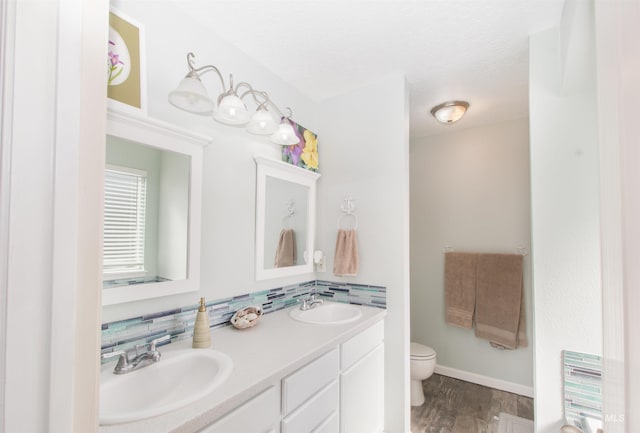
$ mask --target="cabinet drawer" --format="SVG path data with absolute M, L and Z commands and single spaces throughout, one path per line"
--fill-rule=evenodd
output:
M 339 392 L 339 382 L 336 378 L 335 380 L 313 397 L 304 403 L 296 410 L 283 419 L 281 433 L 310 433 L 315 431 L 337 433 L 339 429 L 327 430 L 324 424 L 331 415 L 338 413 L 340 397 Z
M 213 423 L 203 428 L 197 433 L 266 433 L 276 432 L 280 413 L 279 406 L 279 387 L 272 386 Z
M 337 411 L 335 411 L 330 414 L 328 418 L 323 421 L 319 426 L 313 429 L 311 433 L 339 433 L 339 415 Z
M 384 321 L 380 321 L 374 325 L 342 344 L 341 349 L 341 370 L 344 371 L 350 367 L 361 358 L 375 348 L 384 338 Z
M 338 377 L 339 371 L 339 353 L 337 348 L 336 348 L 308 364 L 286 378 L 282 382 L 282 396 L 283 412 L 285 415 L 289 413 L 314 394 Z

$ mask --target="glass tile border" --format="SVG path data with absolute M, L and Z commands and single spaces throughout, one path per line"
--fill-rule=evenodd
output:
M 583 430 L 587 430 L 587 418 L 601 424 L 603 407 L 602 396 L 602 360 L 600 356 L 564 350 L 562 353 L 563 361 L 564 405 L 566 422 Z
M 299 297 L 315 292 L 322 298 L 338 302 L 386 308 L 386 287 L 348 283 L 339 283 L 323 280 L 314 280 L 210 301 L 205 303 L 211 328 L 227 327 L 235 311 L 250 305 L 261 305 L 265 314 L 289 307 L 297 303 Z M 197 310 L 199 305 L 195 303 L 187 306 L 102 324 L 101 331 L 101 354 L 122 350 L 131 350 L 148 344 L 154 339 L 171 334 L 171 340 L 163 343 L 162 345 L 191 338 Z

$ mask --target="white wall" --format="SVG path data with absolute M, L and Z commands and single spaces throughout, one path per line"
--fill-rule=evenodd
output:
M 153 2 L 152 9 L 147 2 L 112 1 L 112 6 L 145 25 L 148 95 L 148 115 L 213 137 L 213 141 L 204 151 L 203 175 L 201 292 L 105 307 L 103 322 L 107 322 L 196 303 L 200 296 L 216 299 L 313 279 L 314 274 L 256 282 L 254 260 L 255 226 L 255 164 L 252 156 L 257 155 L 280 159 L 281 147 L 270 143 L 267 139 L 248 134 L 242 129 L 218 124 L 209 117 L 193 115 L 179 110 L 168 103 L 167 96 L 187 73 L 186 54 L 194 51 L 196 65 L 213 64 L 222 71 L 228 86 L 228 73 L 234 73 L 234 82 L 247 81 L 260 90 L 266 90 L 279 107 L 290 106 L 294 109 L 293 120 L 315 132 L 319 132 L 315 104 L 265 68 L 184 14 L 169 2 Z M 219 79 L 214 73 L 203 75 L 203 82 L 212 96 L 221 91 Z
M 52 187 L 54 160 L 54 126 L 52 112 L 55 102 L 56 75 L 44 76 L 39 71 L 47 69 L 47 64 L 54 63 L 57 47 L 55 36 L 56 22 L 47 17 L 56 15 L 56 4 L 47 4 L 21 3 L 17 11 L 18 20 L 31 16 L 32 23 L 41 27 L 41 31 L 29 39 L 27 27 L 19 27 L 16 36 L 16 67 L 13 94 L 15 103 L 14 112 L 11 156 L 11 200 L 9 220 L 10 234 L 7 255 L 9 266 L 7 278 L 8 287 L 7 306 L 7 353 L 5 394 L 5 428 L 9 433 L 21 429 L 28 431 L 47 431 L 48 417 L 49 394 L 41 391 L 49 380 L 48 365 L 40 360 L 49 356 L 48 329 L 52 319 L 50 307 L 52 301 L 51 276 L 53 217 Z M 40 95 L 39 102 L 31 110 L 31 117 L 20 113 L 34 93 Z M 25 346 L 24 334 L 21 330 L 27 317 L 30 323 L 29 346 Z M 42 356 L 17 356 L 28 348 L 39 348 Z M 29 55 L 31 62 L 25 58 L 30 51 L 41 55 Z M 34 119 L 40 122 L 37 128 L 32 127 Z
M 95 2 L 86 7 L 77 0 L 63 1 L 38 1 L 2 2 L 4 12 L 2 58 L 2 196 L 2 256 L 3 325 L 0 331 L 6 335 L 1 388 L 4 398 L 0 416 L 0 432 L 88 432 L 94 430 L 97 423 L 99 324 L 99 291 L 85 289 L 100 286 L 102 171 L 104 165 L 105 107 L 104 70 L 107 2 Z
M 385 362 L 386 366 L 385 389 L 386 398 L 385 417 L 385 432 L 390 433 L 409 432 L 409 329 L 409 243 L 408 154 L 409 150 L 408 131 L 408 89 L 403 77 L 398 74 L 344 95 L 326 100 L 320 106 L 320 122 L 319 147 L 320 169 L 323 175 L 318 182 L 318 216 L 317 249 L 324 250 L 327 256 L 327 273 L 317 273 L 319 279 L 381 285 L 387 287 L 387 316 L 385 324 Z M 357 277 L 335 277 L 332 272 L 338 219 L 341 213 L 340 206 L 345 195 L 352 195 L 357 207 L 355 212 L 359 220 L 358 241 L 360 256 L 360 270 Z
M 640 96 L 638 81 L 640 74 L 640 29 L 637 24 L 640 20 L 640 2 L 636 0 L 612 6 L 619 7 L 613 26 L 603 29 L 616 33 L 617 49 L 618 80 L 611 82 L 603 80 L 603 91 L 613 92 L 612 86 L 620 85 L 619 91 L 614 93 L 618 99 L 619 115 L 618 124 L 619 137 L 621 145 L 623 186 L 622 191 L 623 198 L 624 279 L 625 354 L 626 384 L 627 393 L 625 397 L 626 410 L 623 414 L 627 433 L 640 431 L 640 390 L 640 340 L 637 333 L 640 325 L 640 269 L 637 265 L 640 254 L 640 197 L 638 193 L 640 182 L 640 150 L 638 146 L 638 138 L 640 134 L 640 126 L 637 120 L 637 103 Z M 611 424 L 620 423 L 620 416 L 605 424 L 605 431 L 619 431 L 609 428 Z M 610 415 L 621 415 L 613 411 Z M 612 50 L 608 45 L 605 49 Z
M 640 156 L 637 140 L 639 129 L 637 118 L 637 101 L 640 96 L 637 78 L 640 74 L 640 30 L 637 25 L 640 20 L 640 1 L 595 2 L 597 75 L 598 79 L 598 114 L 599 126 L 603 265 L 604 373 L 604 430 L 609 433 L 630 433 L 640 431 L 640 413 L 634 409 L 640 407 L 640 341 L 637 337 L 637 331 L 640 327 L 640 317 L 637 313 L 640 309 L 640 270 L 637 265 L 637 259 L 640 255 L 640 199 L 637 192 L 640 181 L 638 166 Z
M 565 349 L 601 355 L 602 351 L 602 322 L 601 305 L 598 176 L 597 109 L 593 75 L 581 73 L 595 68 L 593 48 L 592 3 L 580 3 L 580 10 L 565 9 L 566 16 L 562 25 L 571 27 L 568 31 L 550 30 L 530 37 L 530 99 L 533 285 L 535 316 L 535 410 L 536 432 L 556 433 L 563 422 L 563 407 L 561 351 Z M 559 54 L 561 45 L 567 46 L 568 55 L 562 59 Z M 577 41 L 561 42 L 560 34 Z M 572 83 L 566 90 L 561 83 Z
M 529 130 L 527 118 L 493 125 L 457 131 L 454 124 L 450 131 L 441 135 L 411 140 L 411 339 L 436 349 L 438 365 L 480 375 L 530 388 L 533 384 L 533 353 L 531 345 L 511 351 L 493 349 L 486 340 L 476 338 L 473 331 L 445 324 L 444 279 L 444 247 L 449 246 L 458 251 L 516 253 L 516 248 L 522 246 L 530 250 Z M 528 341 L 532 340 L 532 324 L 530 254 L 524 257 L 525 268 L 524 281 Z

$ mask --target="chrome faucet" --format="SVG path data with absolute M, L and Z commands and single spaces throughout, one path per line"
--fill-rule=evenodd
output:
M 305 311 L 313 308 L 318 304 L 322 305 L 323 304 L 323 300 L 318 298 L 316 293 L 312 293 L 307 299 L 303 299 L 300 308 L 300 310 Z
M 153 340 L 149 343 L 135 347 L 136 355 L 133 359 L 129 359 L 128 351 L 122 350 L 101 355 L 101 359 L 109 359 L 119 356 L 118 360 L 113 372 L 115 374 L 125 374 L 154 363 L 160 361 L 161 354 L 157 349 L 157 344 L 171 339 L 169 334 Z M 138 348 L 148 346 L 150 349 L 138 355 Z

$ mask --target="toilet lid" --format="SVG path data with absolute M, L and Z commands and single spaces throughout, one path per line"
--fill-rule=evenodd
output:
M 435 350 L 428 346 L 423 345 L 418 343 L 411 342 L 410 348 L 410 352 L 411 358 L 415 358 L 426 359 L 435 358 L 436 354 Z

